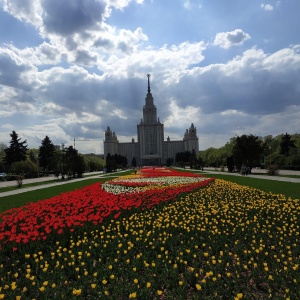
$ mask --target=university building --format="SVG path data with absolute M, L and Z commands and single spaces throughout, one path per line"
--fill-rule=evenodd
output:
M 176 153 L 188 151 L 192 152 L 194 150 L 197 154 L 199 151 L 199 144 L 196 129 L 193 122 L 188 130 L 187 128 L 182 140 L 174 141 L 171 141 L 169 136 L 165 142 L 164 138 L 164 125 L 157 117 L 157 111 L 151 91 L 150 86 L 150 76 L 148 73 L 148 89 L 143 108 L 143 117 L 137 127 L 137 142 L 133 139 L 129 142 L 121 143 L 118 141 L 116 133 L 111 130 L 109 126 L 105 132 L 104 147 L 104 158 L 105 160 L 108 154 L 112 155 L 117 154 L 127 157 L 128 164 L 130 165 L 134 157 L 138 166 L 164 165 L 167 163 L 167 159 L 172 158 L 175 162 Z

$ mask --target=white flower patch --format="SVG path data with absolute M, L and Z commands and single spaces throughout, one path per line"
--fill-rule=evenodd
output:
M 203 181 L 207 180 L 209 178 L 198 177 L 174 176 L 168 176 L 164 177 L 151 177 L 129 178 L 118 178 L 110 181 L 103 184 L 102 187 L 104 189 L 108 192 L 115 194 L 124 193 L 131 193 L 138 192 L 156 187 L 164 187 L 180 185 L 186 185 Z M 135 183 L 139 184 L 140 183 L 145 184 L 145 186 L 126 186 L 126 183 Z
M 116 194 L 125 193 L 134 193 L 139 192 L 143 190 L 145 190 L 145 188 L 141 187 L 129 187 L 121 185 L 112 184 L 108 183 L 104 183 L 102 186 L 102 188 L 106 191 L 110 193 Z

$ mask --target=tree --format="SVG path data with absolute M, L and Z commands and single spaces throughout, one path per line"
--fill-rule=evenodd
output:
M 78 154 L 78 152 L 72 145 L 64 149 L 65 150 L 63 156 L 64 164 L 65 174 L 67 174 L 69 178 L 73 177 L 74 179 L 77 175 L 77 177 L 81 177 L 84 172 L 86 167 L 85 163 L 84 158 L 82 155 Z
M 55 147 L 54 145 L 48 136 L 47 136 L 42 140 L 41 145 L 39 148 L 39 155 L 38 153 L 39 163 L 40 167 L 42 167 L 44 171 L 48 171 L 52 169 L 53 167 L 54 159 Z
M 169 167 L 174 163 L 174 159 L 172 158 L 168 158 L 166 163 L 167 167 Z
M 18 138 L 18 134 L 14 131 L 10 134 L 11 139 L 10 144 L 10 146 L 4 149 L 5 154 L 4 159 L 4 163 L 5 161 L 6 168 L 8 168 L 15 162 L 21 161 L 25 161 L 27 157 L 26 158 L 27 146 L 27 140 L 23 141 L 22 142 L 20 138 Z
M 186 152 L 177 152 L 175 158 L 175 162 L 182 167 L 187 164 L 191 165 L 191 162 L 194 162 L 196 158 L 195 150 L 193 154 L 189 151 L 184 151 Z
M 30 160 L 25 160 L 27 161 L 18 161 L 13 163 L 10 168 L 12 172 L 18 175 L 22 175 L 25 177 L 31 177 L 37 173 L 37 165 L 35 164 Z
M 53 172 L 54 176 L 58 178 L 60 174 L 61 176 L 62 174 L 62 179 L 64 179 L 65 172 L 64 171 L 64 159 L 63 161 L 64 153 L 64 148 L 63 150 L 59 149 L 56 149 L 54 153 L 54 157 Z
M 213 166 L 217 167 L 218 166 L 222 163 L 220 155 L 221 150 L 211 147 L 204 151 L 200 151 L 198 157 L 202 158 L 204 165 L 209 166 Z
M 84 159 L 83 155 L 76 153 L 76 154 L 73 160 L 73 171 L 74 177 L 76 174 L 78 178 L 81 178 L 86 168 L 85 160 Z
M 64 158 L 65 165 L 64 163 L 65 168 L 65 172 L 68 176 L 69 178 L 74 177 L 75 177 L 76 173 L 75 169 L 76 161 L 78 154 L 77 150 L 72 147 L 74 146 L 70 146 L 65 149 Z
M 109 173 L 116 170 L 117 166 L 117 163 L 114 157 L 115 156 L 113 156 L 109 153 L 108 152 L 106 159 L 106 168 L 108 173 Z
M 4 172 L 5 170 L 4 159 L 5 155 L 5 151 L 4 151 L 6 147 L 6 145 L 4 143 L 0 142 L 0 172 Z
M 189 161 L 191 170 L 192 168 L 196 168 L 197 163 L 197 159 L 195 150 L 193 149 L 189 156 Z
M 29 158 L 34 164 L 38 164 L 38 150 L 36 149 L 30 149 L 29 154 Z
M 98 171 L 103 170 L 103 169 L 105 165 L 105 161 L 101 158 L 94 154 L 85 154 L 84 157 L 86 168 L 89 172 Z
M 25 160 L 27 161 L 19 161 L 12 163 L 12 165 L 10 167 L 11 172 L 15 174 L 13 177 L 16 179 L 18 188 L 19 187 L 22 187 L 23 181 L 24 178 L 33 177 L 34 177 L 37 172 L 37 165 L 34 163 L 29 159 Z
M 232 155 L 230 156 L 228 156 L 227 159 L 227 164 L 228 172 L 234 172 L 234 160 Z
M 260 164 L 261 157 L 264 149 L 264 145 L 262 140 L 260 140 L 257 136 L 251 135 L 244 135 L 236 137 L 235 142 L 235 143 L 232 150 L 234 162 L 239 170 L 242 164 L 246 164 L 250 169 L 255 165 L 253 164 Z
M 296 148 L 295 141 L 293 140 L 291 140 L 291 135 L 287 134 L 283 135 L 280 144 L 280 154 L 287 156 L 289 156 L 289 153 L 290 149 L 295 148 Z
M 64 180 L 66 174 L 69 178 L 82 177 L 82 175 L 86 169 L 86 165 L 85 161 L 84 156 L 78 153 L 78 151 L 71 146 L 65 148 L 64 144 L 62 144 L 61 149 L 56 149 L 54 152 L 54 158 L 53 171 L 54 175 L 58 178 L 61 174 L 61 179 Z
M 197 159 L 197 164 L 196 169 L 201 169 L 203 171 L 204 164 L 204 160 L 203 159 L 199 154 L 198 152 Z
M 132 167 L 134 167 L 134 169 L 137 165 L 136 159 L 134 156 L 131 163 Z

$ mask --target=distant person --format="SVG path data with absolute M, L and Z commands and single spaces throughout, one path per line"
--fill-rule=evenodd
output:
M 241 167 L 241 175 L 245 176 L 246 174 L 247 176 L 247 168 L 245 164 L 244 163 Z

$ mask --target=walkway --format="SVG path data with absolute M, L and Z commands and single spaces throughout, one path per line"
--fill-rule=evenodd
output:
M 271 176 L 266 173 L 266 170 L 260 169 L 252 169 L 252 174 L 247 175 L 246 177 L 256 178 L 259 179 L 272 180 L 289 182 L 300 183 L 300 178 L 284 177 L 279 175 L 287 175 L 291 176 L 295 175 L 300 176 L 300 171 L 298 171 L 280 170 L 279 174 L 275 176 Z M 217 171 L 213 168 L 205 168 L 204 171 L 205 173 L 218 174 L 226 175 L 231 176 L 243 176 L 238 173 L 230 173 L 226 171 L 222 172 L 217 170 Z
M 81 181 L 93 178 L 97 178 L 106 176 L 109 177 L 114 177 L 113 173 L 85 173 L 85 175 L 90 175 L 89 176 L 81 178 L 79 178 L 71 179 L 73 180 L 58 181 L 58 179 L 54 177 L 45 177 L 29 179 L 24 179 L 23 181 L 23 185 L 29 184 L 32 183 L 36 183 L 46 181 L 54 181 L 52 182 L 34 186 L 24 187 L 15 190 L 4 192 L 0 192 L 0 197 L 10 196 L 12 195 L 29 192 L 34 190 L 43 189 L 55 186 L 71 183 L 78 181 Z M 12 186 L 16 186 L 16 181 L 6 181 L 4 182 L 0 181 L 0 188 L 5 187 Z M 96 175 L 91 175 L 89 174 L 94 174 Z

